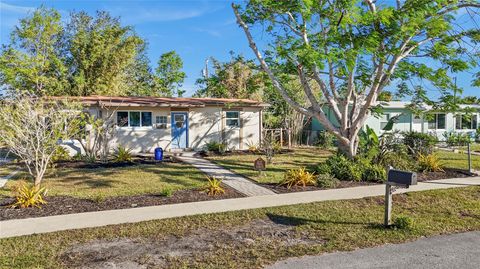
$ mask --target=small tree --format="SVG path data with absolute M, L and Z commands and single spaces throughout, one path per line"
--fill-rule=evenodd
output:
M 80 133 L 80 136 L 77 138 L 84 150 L 86 155 L 89 160 L 99 160 L 103 162 L 107 162 L 108 157 L 110 153 L 110 143 L 116 131 L 116 123 L 114 119 L 116 110 L 111 111 L 107 110 L 107 114 L 105 118 L 96 118 L 91 115 L 87 115 L 82 123 L 82 126 L 86 133 Z
M 25 163 L 29 173 L 34 179 L 35 187 L 39 187 L 41 183 L 60 140 L 72 138 L 77 131 L 81 120 L 78 108 L 75 104 L 61 101 L 47 101 L 31 95 L 17 95 L 4 100 L 0 108 L 0 142 L 4 143 L 9 149 L 13 153 L 21 160 Z

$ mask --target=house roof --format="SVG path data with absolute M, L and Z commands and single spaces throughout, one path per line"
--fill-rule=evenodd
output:
M 54 97 L 54 99 L 62 99 L 66 98 L 78 101 L 86 105 L 95 106 L 95 105 L 102 106 L 123 106 L 140 107 L 144 106 L 149 107 L 178 107 L 183 108 L 192 107 L 221 106 L 252 107 L 268 107 L 268 104 L 253 100 L 245 99 L 234 99 L 212 98 L 194 98 L 172 97 L 130 97 L 108 96 L 85 96 L 83 97 Z

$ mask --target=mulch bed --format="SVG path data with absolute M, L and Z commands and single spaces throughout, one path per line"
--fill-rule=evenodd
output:
M 11 197 L 0 199 L 0 220 L 19 219 L 57 215 L 106 210 L 121 209 L 169 204 L 213 200 L 237 198 L 245 196 L 226 186 L 223 186 L 226 194 L 214 196 L 210 196 L 198 189 L 194 190 L 179 190 L 174 192 L 172 196 L 168 197 L 160 195 L 150 194 L 129 196 L 111 197 L 101 201 L 67 196 L 46 196 L 47 203 L 40 208 L 10 208 L 15 199 Z
M 433 172 L 417 173 L 417 180 L 418 182 L 434 180 L 453 178 L 462 178 L 469 177 L 473 176 L 466 171 L 458 169 L 444 168 L 445 172 Z M 276 193 L 286 193 L 308 191 L 314 191 L 318 190 L 333 189 L 331 188 L 322 188 L 315 186 L 297 187 L 293 187 L 288 190 L 286 186 L 282 186 L 275 183 L 257 183 L 257 184 L 272 190 Z M 334 189 L 353 187 L 375 185 L 381 184 L 373 182 L 340 181 L 338 185 Z
M 66 161 L 62 161 L 56 162 L 56 166 L 64 168 L 83 168 L 87 169 L 106 168 L 115 168 L 133 166 L 141 164 L 156 164 L 170 162 L 178 162 L 177 159 L 170 156 L 164 156 L 164 159 L 161 161 L 155 161 L 152 157 L 140 156 L 134 156 L 131 162 L 118 162 L 110 161 L 105 163 L 97 162 L 87 162 L 78 160 Z

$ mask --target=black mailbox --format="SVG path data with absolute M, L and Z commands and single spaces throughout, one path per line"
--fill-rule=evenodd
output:
M 406 186 L 415 185 L 417 184 L 417 174 L 413 172 L 404 171 L 392 169 L 391 168 L 388 172 L 387 181 L 389 184 L 394 185 Z

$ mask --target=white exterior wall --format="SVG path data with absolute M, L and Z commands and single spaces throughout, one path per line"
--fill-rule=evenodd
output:
M 222 138 L 221 134 L 222 126 L 222 109 L 217 107 L 206 107 L 202 108 L 194 108 L 190 109 L 189 116 L 189 128 L 188 133 L 189 139 L 189 147 L 198 150 L 204 147 L 206 143 L 212 141 L 221 142 Z
M 188 148 L 198 151 L 204 149 L 206 143 L 213 141 L 226 143 L 231 150 L 246 149 L 251 144 L 256 145 L 260 144 L 261 117 L 260 108 L 223 109 L 223 107 L 205 107 L 171 111 L 171 108 L 147 107 L 121 107 L 115 109 L 115 112 L 122 111 L 145 111 L 152 112 L 152 123 L 155 124 L 156 116 L 167 116 L 167 129 L 157 129 L 153 127 L 118 127 L 115 135 L 111 142 L 110 148 L 114 149 L 120 145 L 127 148 L 133 152 L 140 153 L 153 152 L 155 148 L 160 147 L 167 151 L 171 149 L 172 134 L 171 121 L 171 112 L 188 112 Z M 225 117 L 227 111 L 240 111 L 240 127 L 236 128 L 226 128 Z M 65 141 L 61 144 L 68 149 L 72 155 L 83 151 L 78 141 Z M 91 115 L 98 117 L 106 118 L 114 110 L 109 110 L 94 108 L 89 108 L 88 111 Z M 113 120 L 118 119 L 115 113 Z

